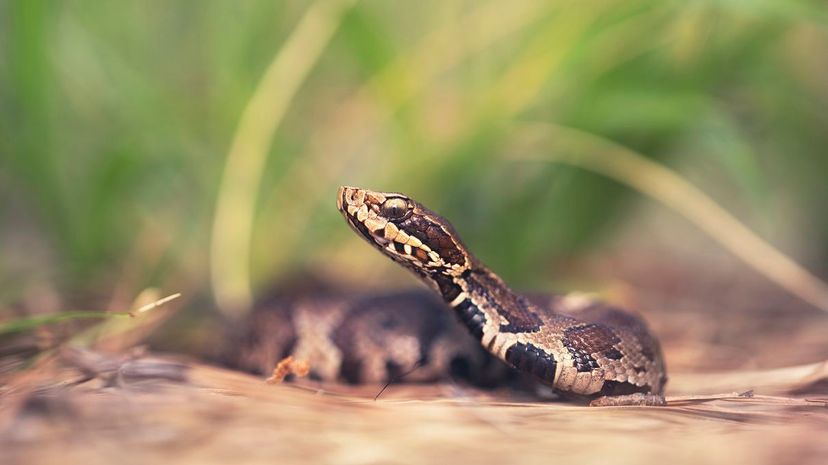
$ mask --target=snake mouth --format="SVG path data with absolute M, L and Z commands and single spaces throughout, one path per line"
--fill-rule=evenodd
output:
M 381 247 L 388 245 L 391 241 L 385 238 L 382 229 L 373 232 L 364 222 L 359 219 L 357 213 L 363 206 L 368 204 L 365 201 L 368 191 L 356 187 L 346 186 L 339 186 L 337 193 L 337 207 L 353 230 L 354 230 L 370 242 L 374 242 Z

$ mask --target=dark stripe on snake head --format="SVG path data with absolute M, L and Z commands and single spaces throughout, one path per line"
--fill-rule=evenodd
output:
M 413 215 L 396 224 L 403 231 L 419 239 L 422 243 L 427 245 L 434 251 L 449 265 L 453 264 L 462 266 L 466 265 L 466 256 L 458 245 L 452 238 L 450 234 L 444 230 L 444 226 L 437 223 L 429 218 L 429 214 L 435 215 L 421 206 L 426 215 Z

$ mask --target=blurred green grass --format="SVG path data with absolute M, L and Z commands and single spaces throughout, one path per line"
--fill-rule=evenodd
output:
M 365 286 L 382 287 L 378 280 L 394 266 L 360 248 L 333 208 L 333 194 L 340 183 L 407 192 L 451 218 L 473 250 L 508 279 L 529 286 L 548 286 L 544 271 L 565 258 L 590 252 L 620 225 L 638 197 L 615 182 L 569 166 L 502 161 L 502 150 L 514 142 L 509 128 L 516 123 L 548 122 L 603 137 L 669 165 L 691 170 L 702 185 L 727 196 L 713 196 L 769 239 L 809 244 L 800 260 L 822 270 L 828 254 L 828 216 L 824 216 L 828 166 L 828 11 L 817 1 L 693 2 L 628 0 L 585 2 L 356 2 L 337 16 L 333 35 L 289 104 L 267 151 L 266 165 L 242 178 L 254 189 L 248 270 L 255 291 L 307 267 L 364 276 Z M 208 292 L 216 206 L 227 156 L 242 114 L 265 72 L 312 3 L 304 2 L 58 2 L 21 0 L 0 2 L 0 253 L 0 301 L 14 302 L 45 283 L 67 297 L 131 300 L 141 289 L 154 286 L 191 293 Z

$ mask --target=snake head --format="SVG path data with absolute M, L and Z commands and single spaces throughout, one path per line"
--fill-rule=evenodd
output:
M 337 194 L 337 207 L 354 230 L 370 243 L 374 245 L 386 255 L 419 273 L 432 274 L 459 275 L 471 267 L 473 259 L 466 249 L 452 225 L 446 220 L 406 195 L 398 193 L 379 192 L 353 187 L 341 186 Z

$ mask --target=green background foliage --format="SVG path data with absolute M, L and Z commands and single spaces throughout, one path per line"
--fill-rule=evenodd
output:
M 809 244 L 798 260 L 824 271 L 828 225 L 824 202 L 828 199 L 828 9 L 817 1 L 725 1 L 429 2 L 357 1 L 337 17 L 333 36 L 293 99 L 275 133 L 259 178 L 249 260 L 253 288 L 260 290 L 300 269 L 355 270 L 389 270 L 394 266 L 356 242 L 332 206 L 338 184 L 404 191 L 452 219 L 472 249 L 510 280 L 534 287 L 538 270 L 551 269 L 564 258 L 581 256 L 611 237 L 640 197 L 613 181 L 571 166 L 503 160 L 515 124 L 544 123 L 578 129 L 624 146 L 682 172 L 770 241 Z M 312 3 L 296 1 L 63 2 L 11 0 L 0 3 L 0 207 L 0 291 L 5 301 L 15 301 L 35 282 L 53 286 L 65 295 L 109 296 L 114 288 L 132 296 L 145 287 L 208 292 L 212 233 L 227 156 L 242 113 L 267 69 Z

